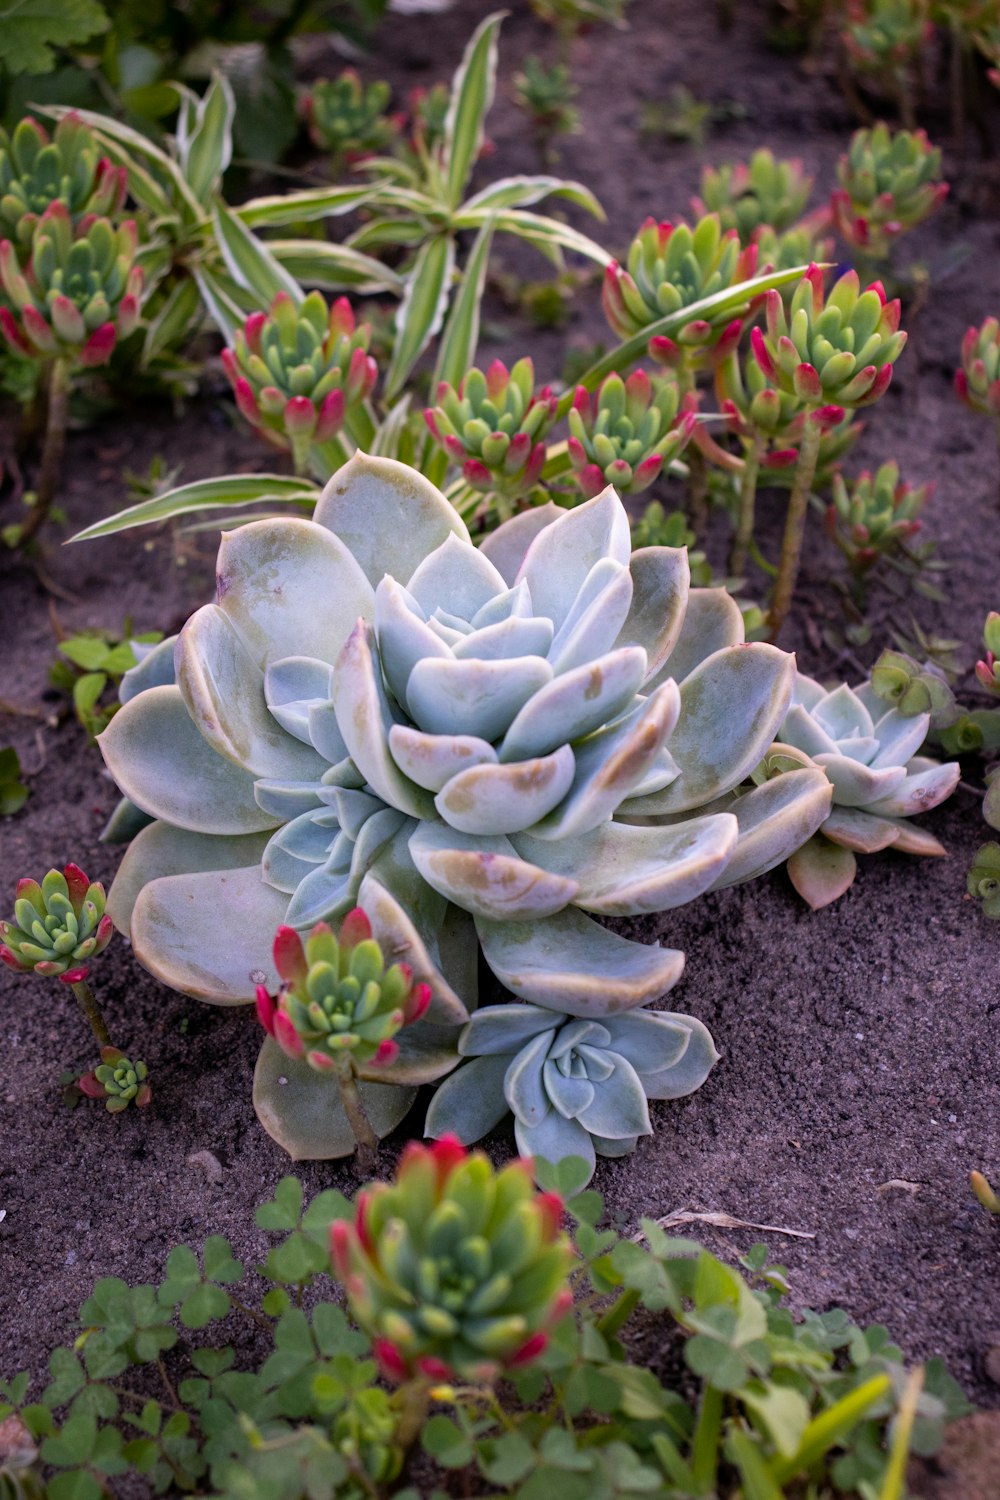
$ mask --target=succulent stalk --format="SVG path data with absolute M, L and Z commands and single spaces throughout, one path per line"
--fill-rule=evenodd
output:
M 56 494 L 61 472 L 67 432 L 69 399 L 72 383 L 72 366 L 66 358 L 57 358 L 50 364 L 46 386 L 46 407 L 45 430 L 40 465 L 35 486 L 35 500 L 27 518 L 21 525 L 18 532 L 18 545 L 23 546 L 31 541 L 46 521 Z
M 778 639 L 791 605 L 799 569 L 809 503 L 820 451 L 821 427 L 815 419 L 805 425 L 796 463 L 793 485 L 788 503 L 778 570 L 768 615 L 769 639 L 774 641 Z

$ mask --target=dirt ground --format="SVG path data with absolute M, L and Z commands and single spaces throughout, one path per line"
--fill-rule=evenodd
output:
M 761 1237 L 789 1268 L 796 1301 L 818 1308 L 841 1304 L 859 1321 L 885 1323 L 914 1360 L 939 1353 L 974 1401 L 998 1405 L 983 1359 L 1000 1338 L 1000 1225 L 975 1204 L 966 1181 L 971 1166 L 1000 1176 L 997 1035 L 999 933 L 963 895 L 969 857 L 985 835 L 976 796 L 964 790 L 924 821 L 948 845 L 950 859 L 924 862 L 889 852 L 866 860 L 852 891 L 825 912 L 809 914 L 781 873 L 624 929 L 686 950 L 687 970 L 668 1003 L 710 1025 L 724 1059 L 692 1099 L 653 1106 L 656 1133 L 629 1158 L 600 1165 L 595 1183 L 622 1225 L 681 1209 L 712 1210 L 809 1234 L 705 1230 L 710 1249 L 733 1256 Z M 0 1375 L 44 1367 L 50 1347 L 73 1338 L 77 1309 L 99 1275 L 152 1279 L 173 1244 L 221 1231 L 250 1265 L 264 1252 L 252 1211 L 290 1166 L 254 1119 L 249 1086 L 261 1033 L 249 1011 L 216 1011 L 161 988 L 117 940 L 93 971 L 116 1038 L 150 1063 L 156 1101 L 151 1111 L 114 1117 L 87 1105 L 67 1114 L 55 1083 L 62 1068 L 91 1060 L 86 1032 L 57 986 L 6 974 L 0 980 Z M 703 162 L 739 158 L 765 142 L 778 154 L 801 154 L 825 193 L 854 122 L 833 81 L 763 47 L 760 4 L 742 4 L 733 33 L 721 39 L 705 0 L 636 4 L 630 30 L 586 36 L 574 53 L 584 133 L 565 144 L 559 169 L 595 189 L 609 215 L 597 237 L 622 249 L 643 218 L 683 215 Z M 870 418 L 858 459 L 874 464 L 895 455 L 909 479 L 937 483 L 926 526 L 948 563 L 949 607 L 879 595 L 872 641 L 854 662 L 819 649 L 821 632 L 838 618 L 835 549 L 812 527 L 790 639 L 806 669 L 854 678 L 909 618 L 960 638 L 971 662 L 986 610 L 997 606 L 997 456 L 992 428 L 957 405 L 949 382 L 965 326 L 1000 310 L 998 176 L 973 136 L 946 164 L 955 186 L 947 206 L 912 242 L 932 270 L 932 286 L 887 398 Z M 0 744 L 15 743 L 32 787 L 24 812 L 0 825 L 0 877 L 8 900 L 16 878 L 73 859 L 109 883 L 119 856 L 97 839 L 116 792 L 74 721 L 8 716 L 0 724 Z M 44 569 L 77 602 L 54 601 L 64 628 L 117 627 L 128 612 L 139 629 L 172 630 L 211 593 L 214 541 L 155 530 L 65 550 L 50 539 Z M 69 532 L 125 504 L 121 467 L 143 471 L 155 453 L 183 466 L 184 479 L 273 463 L 211 392 L 188 406 L 181 420 L 155 408 L 126 410 L 70 437 L 62 498 Z M 23 560 L 0 555 L 5 668 L 0 696 L 44 716 L 59 708 L 45 687 L 54 645 L 48 595 Z M 399 91 L 447 77 L 485 3 L 467 0 L 441 16 L 392 17 L 365 72 L 391 78 Z M 511 78 L 526 53 L 552 47 L 523 0 L 515 0 L 502 36 L 501 82 L 491 122 L 490 176 L 538 170 L 526 122 L 511 104 Z M 595 285 L 576 294 L 565 329 L 537 334 L 497 303 L 490 320 L 498 354 L 533 353 L 541 375 L 558 375 L 566 349 L 606 336 Z M 713 127 L 704 146 L 638 139 L 640 106 L 682 84 L 740 117 Z M 352 1166 L 302 1164 L 307 1190 L 357 1185 Z M 525 275 L 544 276 L 544 265 L 500 249 Z M 975 1485 L 955 1481 L 933 1495 L 970 1496 Z M 945 139 L 947 118 L 930 113 L 931 134 Z M 221 1182 L 206 1175 L 204 1151 L 221 1164 Z M 390 1167 L 406 1127 L 381 1152 Z M 512 1140 L 501 1130 L 490 1144 L 503 1154 Z M 763 539 L 773 552 L 778 518 Z

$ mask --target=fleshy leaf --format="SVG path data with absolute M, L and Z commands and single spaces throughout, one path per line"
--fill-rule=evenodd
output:
M 679 684 L 709 657 L 725 647 L 742 644 L 745 636 L 743 618 L 737 603 L 725 589 L 698 589 L 690 590 L 679 637 L 660 671 L 647 682 L 647 689 L 672 677 Z
M 736 816 L 739 830 L 735 849 L 721 877 L 711 889 L 720 889 L 758 877 L 780 864 L 817 832 L 829 812 L 831 791 L 823 773 L 819 769 L 803 768 L 785 773 L 720 804 Z
M 341 1105 L 336 1081 L 310 1067 L 304 1060 L 288 1057 L 269 1036 L 260 1051 L 254 1075 L 253 1094 L 254 1109 L 266 1132 L 295 1160 L 326 1160 L 352 1155 L 357 1144 Z M 404 1119 L 416 1096 L 416 1089 L 364 1082 L 358 1085 L 368 1119 L 379 1139 L 389 1134 Z
M 573 900 L 578 886 L 574 878 L 547 872 L 519 856 L 511 843 L 503 837 L 486 838 L 464 835 L 438 823 L 424 824 L 410 837 L 409 849 L 418 869 L 433 888 L 473 914 L 502 921 L 516 918 L 547 916 L 561 910 Z
M 425 1135 L 435 1139 L 455 1134 L 466 1146 L 479 1140 L 503 1120 L 508 1113 L 508 1105 L 503 1090 L 504 1079 L 510 1060 L 509 1056 L 494 1056 L 472 1057 L 441 1083 L 435 1092 L 428 1107 L 424 1129 Z
M 133 840 L 124 855 L 107 897 L 107 911 L 119 932 L 128 936 L 133 908 L 141 890 L 152 881 L 164 876 L 245 868 L 259 861 L 269 837 L 267 833 L 232 836 L 213 836 L 179 828 L 159 820 L 144 828 Z
M 844 894 L 853 882 L 857 871 L 857 863 L 854 853 L 825 839 L 821 835 L 812 838 L 800 849 L 791 855 L 788 861 L 788 873 L 794 887 L 813 910 L 819 910 Z
M 487 835 L 511 834 L 532 826 L 557 807 L 573 783 L 575 768 L 574 753 L 567 744 L 545 757 L 505 764 L 484 764 L 459 772 L 435 797 L 435 807 L 451 827 L 465 833 Z

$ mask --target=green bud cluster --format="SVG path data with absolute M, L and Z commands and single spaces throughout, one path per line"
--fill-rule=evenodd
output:
M 683 450 L 697 422 L 693 412 L 680 413 L 681 397 L 677 380 L 669 374 L 651 380 L 641 368 L 624 380 L 617 374 L 608 375 L 595 394 L 578 386 L 568 418 L 570 431 L 567 447 L 575 481 L 585 499 L 593 497 L 610 484 L 621 494 L 639 493 L 649 487 L 664 468 Z
M 115 167 L 101 154 L 92 131 L 72 113 L 59 121 L 51 135 L 32 118 L 23 118 L 9 135 L 0 127 L 0 239 L 9 238 L 22 247 L 29 244 L 38 219 L 54 201 L 62 202 L 75 226 L 85 215 L 114 216 L 121 209 L 126 189 L 126 167 Z

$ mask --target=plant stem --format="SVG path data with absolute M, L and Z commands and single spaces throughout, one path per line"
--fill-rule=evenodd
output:
M 396 1397 L 400 1410 L 396 1433 L 396 1441 L 405 1452 L 411 1448 L 418 1438 L 425 1423 L 430 1403 L 430 1394 L 431 1386 L 425 1377 L 409 1381 L 400 1387 Z
M 45 434 L 40 467 L 36 485 L 36 500 L 28 518 L 20 528 L 18 545 L 22 546 L 33 538 L 43 525 L 51 508 L 59 480 L 67 430 L 69 397 L 71 385 L 71 365 L 67 359 L 56 358 L 49 369 Z
M 596 1322 L 597 1331 L 606 1339 L 615 1338 L 624 1324 L 638 1305 L 640 1300 L 640 1293 L 634 1289 L 625 1289 Z
M 756 494 L 762 451 L 762 440 L 755 434 L 750 448 L 746 453 L 740 483 L 738 520 L 730 558 L 730 572 L 734 577 L 741 578 L 745 571 L 748 553 L 753 534 Z
M 692 1440 L 691 1468 L 696 1481 L 698 1495 L 707 1495 L 714 1493 L 718 1468 L 718 1459 L 723 1410 L 723 1396 L 715 1387 L 705 1385 L 699 1406 L 696 1425 Z
M 339 1062 L 336 1074 L 343 1108 L 357 1144 L 356 1152 L 359 1168 L 367 1175 L 375 1170 L 378 1139 L 367 1116 L 350 1058 L 345 1056 Z
M 102 1014 L 93 993 L 85 980 L 79 980 L 69 985 L 96 1039 L 101 1047 L 112 1046 L 110 1035 Z
M 769 639 L 772 643 L 777 640 L 790 608 L 798 574 L 809 499 L 818 461 L 822 430 L 811 414 L 807 414 L 789 503 L 777 577 L 768 617 Z

